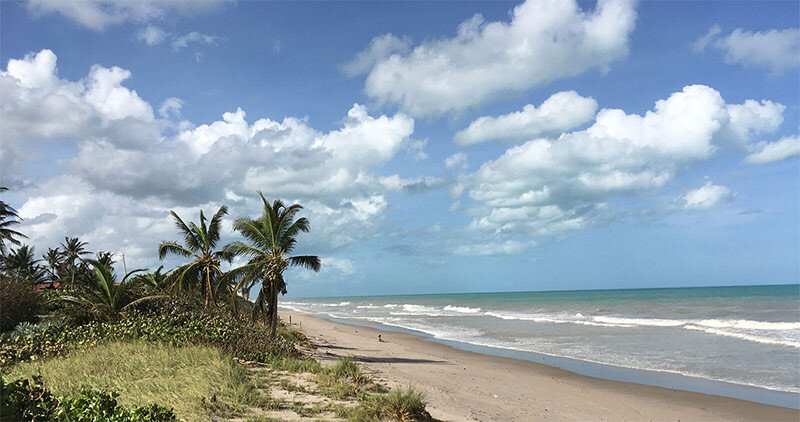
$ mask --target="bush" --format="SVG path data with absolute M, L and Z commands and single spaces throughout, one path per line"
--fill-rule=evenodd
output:
M 146 308 L 130 312 L 127 319 L 110 322 L 92 322 L 76 326 L 52 326 L 24 335 L 4 334 L 0 339 L 0 366 L 4 367 L 17 362 L 39 359 L 62 354 L 77 346 L 116 340 L 135 339 L 164 342 L 176 345 L 195 344 L 216 346 L 235 357 L 245 360 L 265 362 L 277 356 L 299 356 L 294 346 L 281 335 L 270 342 L 267 330 L 248 321 L 241 320 L 224 311 L 214 313 L 204 312 L 190 303 L 178 300 L 167 300 Z
M 34 376 L 33 380 L 21 379 L 10 382 L 3 378 L 0 386 L 2 390 L 0 408 L 0 420 L 7 421 L 48 421 L 83 422 L 97 421 L 122 422 L 170 422 L 178 421 L 171 409 L 156 405 L 128 408 L 119 406 L 116 400 L 117 394 L 91 390 L 80 390 L 77 398 L 55 398 L 43 385 L 40 378 Z
M 0 309 L 0 331 L 8 331 L 14 329 L 20 322 L 27 322 L 31 323 L 36 322 L 43 303 L 41 296 L 32 284 L 13 275 L 5 274 L 0 272 L 0 302 L 2 306 Z
M 423 393 L 411 387 L 403 389 L 392 390 L 389 394 L 375 394 L 363 401 L 356 407 L 340 410 L 340 416 L 355 421 L 391 420 L 404 422 L 421 421 L 430 421 L 434 420 L 426 409 L 425 398 Z

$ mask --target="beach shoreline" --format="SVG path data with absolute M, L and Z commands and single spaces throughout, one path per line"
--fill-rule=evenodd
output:
M 295 311 L 281 310 L 282 318 L 288 322 L 290 316 L 294 326 L 301 329 L 317 346 L 316 357 L 324 360 L 348 357 L 363 364 L 378 380 L 392 387 L 412 385 L 426 393 L 431 413 L 440 420 L 470 421 L 580 420 L 800 420 L 800 411 L 727 397 L 591 377 L 544 364 L 516 358 L 482 354 L 431 341 L 424 337 L 394 330 L 380 330 L 374 327 L 349 324 Z M 387 343 L 378 342 L 377 336 L 380 332 Z

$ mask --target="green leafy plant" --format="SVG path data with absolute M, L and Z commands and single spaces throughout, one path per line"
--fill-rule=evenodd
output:
M 102 421 L 117 422 L 169 422 L 178 421 L 171 409 L 157 405 L 129 408 L 120 406 L 117 402 L 118 393 L 113 392 L 109 393 L 95 390 L 79 390 L 77 397 L 55 398 L 44 386 L 40 377 L 35 377 L 31 379 L 21 378 L 14 381 L 7 381 L 4 376 L 0 385 L 1 392 L 0 421 L 43 421 L 86 422 Z
M 113 271 L 108 265 L 96 260 L 86 260 L 92 265 L 94 272 L 93 283 L 85 288 L 78 291 L 78 295 L 68 295 L 60 296 L 59 300 L 70 302 L 94 315 L 101 320 L 114 320 L 119 318 L 125 310 L 140 302 L 154 298 L 157 296 L 149 296 L 126 303 L 125 293 L 128 288 L 128 279 L 131 275 L 145 270 L 140 269 L 134 270 L 125 275 L 121 282 L 117 283 Z

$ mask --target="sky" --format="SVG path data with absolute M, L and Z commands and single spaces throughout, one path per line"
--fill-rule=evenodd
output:
M 290 296 L 337 296 L 381 294 L 592 289 L 799 283 L 800 273 L 800 3 L 793 1 L 692 2 L 608 0 L 598 1 L 299 2 L 30 0 L 0 2 L 0 185 L 10 188 L 1 198 L 19 210 L 22 231 L 39 254 L 75 235 L 88 243 L 88 249 L 124 254 L 128 268 L 175 267 L 180 259 L 158 260 L 157 247 L 162 240 L 180 240 L 168 211 L 193 221 L 227 204 L 221 244 L 240 239 L 230 225 L 237 216 L 258 216 L 262 206 L 256 192 L 302 205 L 312 231 L 300 236 L 296 254 L 318 254 L 324 263 L 319 273 L 290 268 L 286 275 Z

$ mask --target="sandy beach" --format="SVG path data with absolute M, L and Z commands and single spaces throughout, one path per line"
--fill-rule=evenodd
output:
M 623 420 L 636 421 L 704 421 L 721 420 L 800 421 L 800 411 L 723 397 L 588 377 L 549 366 L 522 360 L 478 354 L 423 340 L 413 335 L 339 323 L 297 312 L 280 311 L 285 322 L 290 317 L 294 326 L 301 329 L 317 347 L 317 357 L 324 360 L 347 356 L 363 364 L 378 381 L 387 383 L 391 387 L 411 385 L 427 393 L 430 413 L 436 418 L 447 421 L 523 421 L 542 420 L 565 421 Z M 387 341 L 383 344 L 377 340 L 378 333 Z

